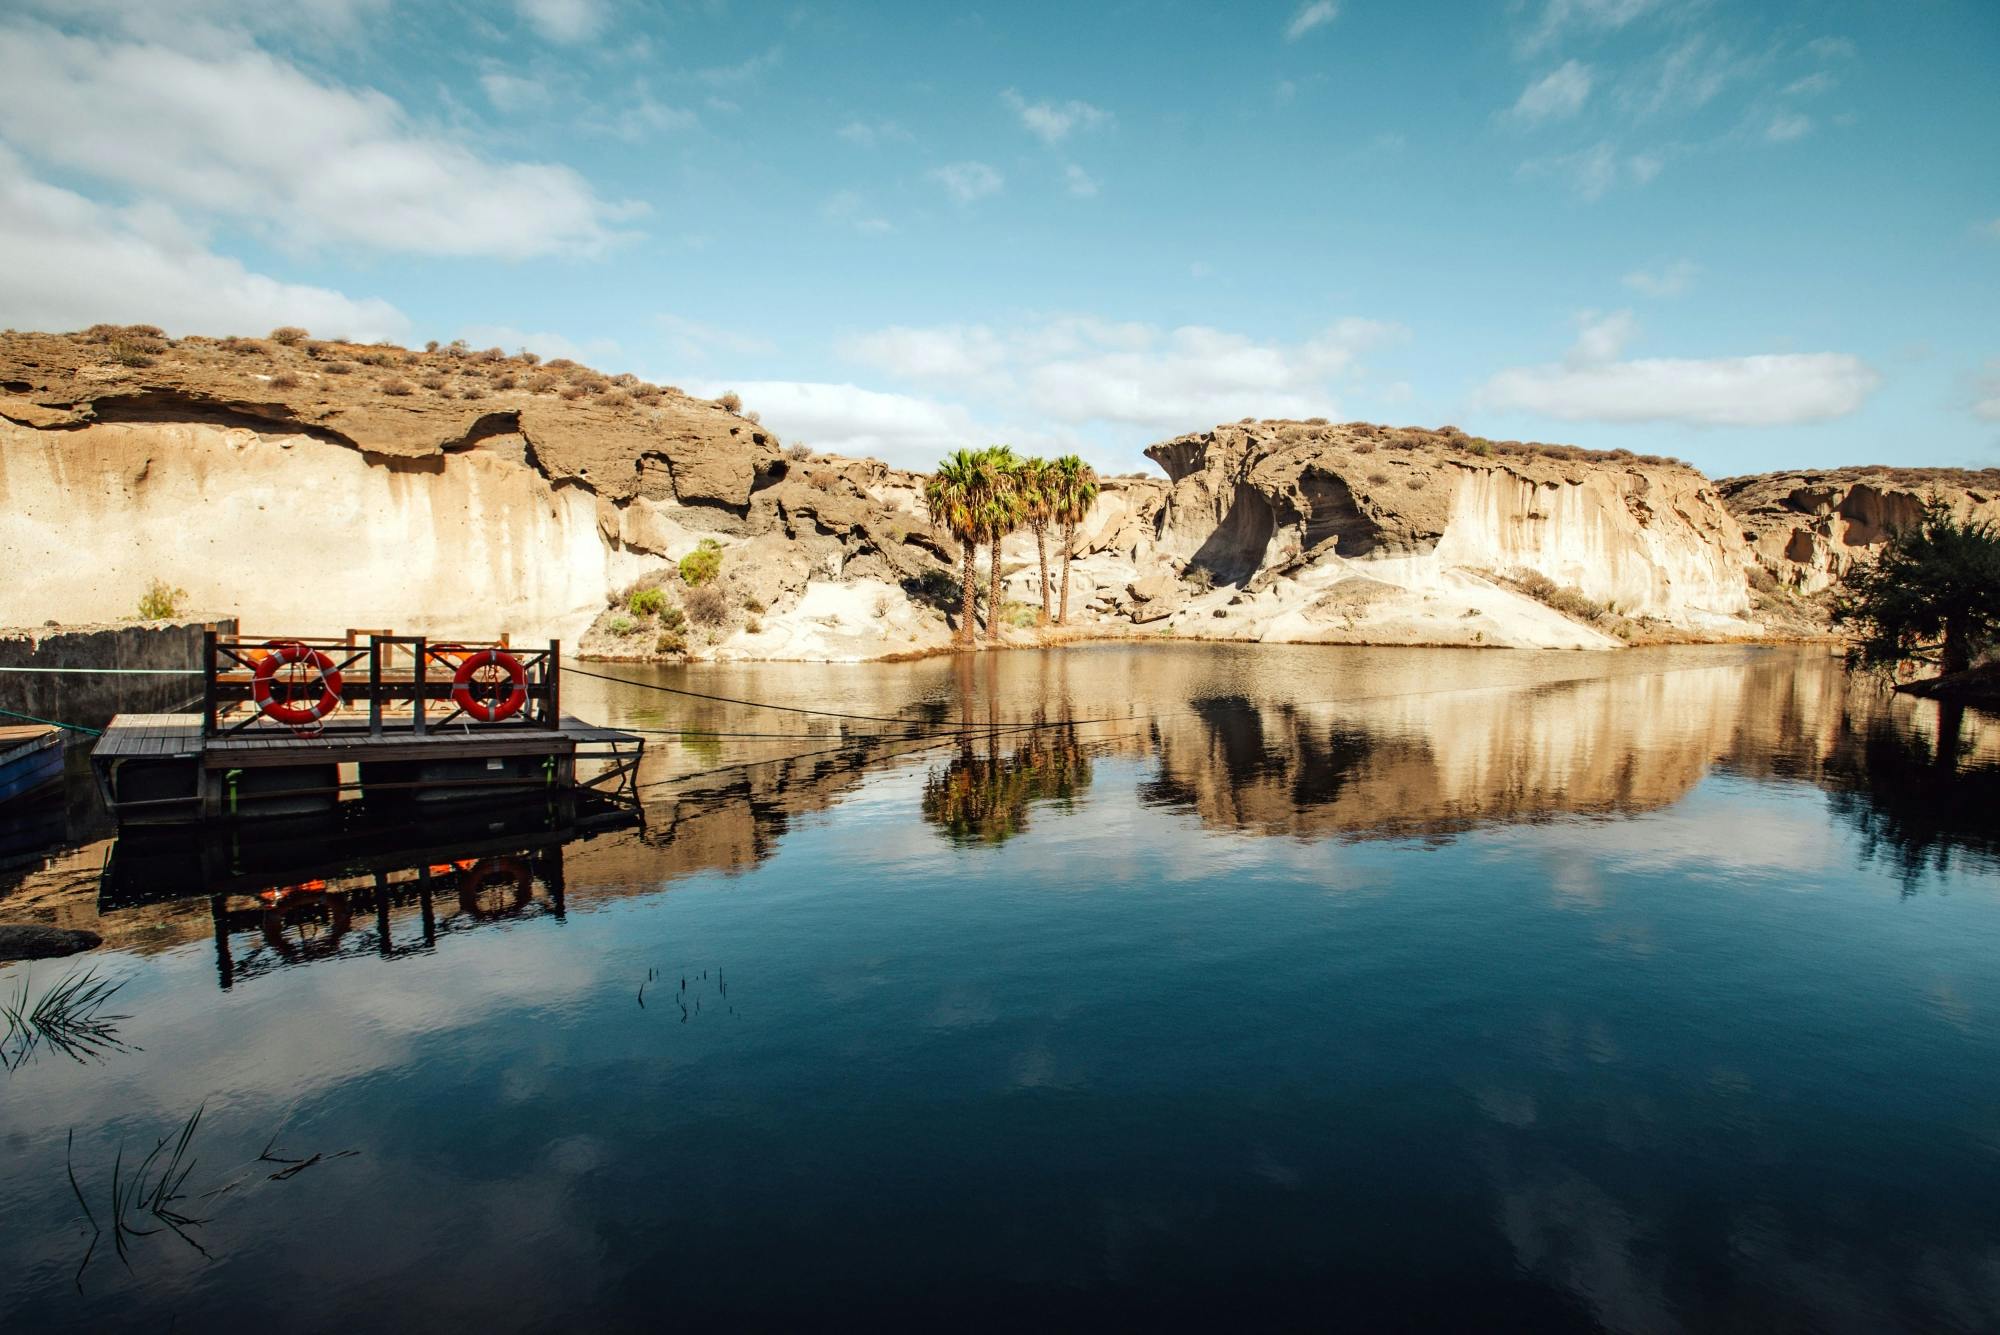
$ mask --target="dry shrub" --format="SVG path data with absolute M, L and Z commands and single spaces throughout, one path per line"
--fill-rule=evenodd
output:
M 293 347 L 304 343 L 309 337 L 308 331 L 302 328 L 291 326 L 283 326 L 272 330 L 268 336 L 269 340 L 282 346 Z
M 1322 416 L 1317 416 L 1306 419 L 1306 425 L 1322 427 L 1329 425 L 1329 420 Z
M 816 470 L 809 475 L 807 480 L 810 486 L 817 490 L 824 491 L 831 491 L 835 481 L 835 475 L 830 472 Z
M 356 359 L 360 363 L 375 367 L 386 367 L 394 364 L 395 358 L 393 353 L 385 350 L 375 349 L 357 354 Z
M 433 339 L 426 342 L 424 349 L 425 353 L 435 353 L 439 347 L 438 341 Z
M 537 366 L 541 360 L 538 354 L 523 348 L 518 355 L 518 360 L 526 366 Z
M 564 372 L 579 368 L 579 364 L 572 359 L 564 358 L 555 358 L 546 363 L 547 368 L 552 371 Z
M 634 397 L 637 401 L 649 405 L 656 405 L 661 402 L 662 396 L 656 388 L 647 388 L 635 392 Z
M 496 390 L 511 390 L 517 385 L 517 378 L 511 373 L 503 373 L 493 378 L 493 384 Z
M 1413 491 L 1421 491 L 1427 486 L 1427 481 L 1423 477 L 1417 476 L 1412 476 L 1405 480 L 1407 488 Z
M 380 387 L 382 393 L 389 396 L 402 397 L 410 395 L 415 387 L 408 381 L 400 377 L 396 377 L 383 382 Z
M 761 424 L 761 418 L 759 413 L 753 410 L 743 414 L 744 419 L 754 424 Z
M 483 386 L 476 383 L 468 383 L 461 388 L 460 397 L 465 400 L 475 400 L 485 398 L 486 390 Z
M 632 399 L 630 395 L 622 390 L 612 390 L 601 395 L 599 401 L 602 406 L 614 409 L 622 409 L 630 407 L 632 403 Z
M 728 391 L 714 400 L 717 406 L 733 414 L 741 411 L 742 401 L 739 395 L 733 391 Z
M 658 396 L 661 392 L 660 387 L 650 382 L 637 380 L 632 387 L 635 395 L 639 397 L 650 396 Z
M 1364 440 L 1356 443 L 1353 447 L 1354 453 L 1365 455 L 1372 454 L 1376 451 L 1377 447 L 1372 441 Z
M 590 391 L 582 385 L 574 383 L 564 384 L 559 394 L 564 400 L 573 401 L 580 400 L 586 397 Z
M 560 382 L 555 375 L 544 372 L 540 372 L 529 378 L 525 386 L 528 391 L 535 393 L 546 393 L 555 389 Z
M 641 383 L 636 375 L 628 373 L 620 373 L 610 377 L 610 384 L 629 389 L 637 386 Z
M 804 462 L 810 460 L 813 456 L 813 451 L 810 446 L 802 442 L 796 442 L 784 450 L 784 457 L 794 462 Z
M 420 382 L 425 388 L 435 391 L 442 391 L 447 383 L 446 376 L 433 372 L 422 377 Z
M 682 601 L 687 615 L 695 624 L 707 627 L 719 626 L 726 620 L 729 609 L 728 597 L 717 584 L 711 582 L 689 589 Z
M 1377 485 L 1382 485 L 1390 482 L 1390 475 L 1384 472 L 1379 471 L 1375 471 L 1368 474 L 1367 480 L 1370 484 Z
M 464 338 L 454 340 L 443 349 L 444 354 L 455 359 L 463 359 L 468 357 L 472 354 L 468 343 Z
M 340 375 L 351 374 L 355 368 L 350 362 L 336 360 L 324 363 L 321 369 L 327 374 Z
M 288 371 L 281 371 L 270 377 L 268 383 L 272 388 L 281 389 L 290 389 L 298 387 L 301 382 L 298 376 Z
M 502 348 L 495 346 L 483 350 L 476 354 L 478 360 L 488 363 L 504 361 L 507 355 Z

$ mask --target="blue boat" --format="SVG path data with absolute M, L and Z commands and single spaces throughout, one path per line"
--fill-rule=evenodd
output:
M 60 783 L 64 773 L 64 751 L 60 729 L 36 725 L 0 726 L 0 808 Z

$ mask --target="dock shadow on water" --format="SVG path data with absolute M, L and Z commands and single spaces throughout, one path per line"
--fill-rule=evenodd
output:
M 1710 648 L 1593 655 L 1160 644 L 851 667 L 753 665 L 608 673 L 728 698 L 692 708 L 635 684 L 579 685 L 570 707 L 607 725 L 654 729 L 632 807 L 484 804 L 59 846 L 0 874 L 0 919 L 90 929 L 106 942 L 88 957 L 0 968 L 8 1029 L 0 1219 L 0 1309 L 18 1329 L 648 1327 L 675 1320 L 1009 1324 L 1059 1311 L 1071 1322 L 1253 1324 L 1320 1310 L 1359 1328 L 1712 1329 L 1989 1330 L 2000 1323 L 2000 720 L 1890 695 L 1816 651 Z M 826 711 L 775 717 L 734 700 Z

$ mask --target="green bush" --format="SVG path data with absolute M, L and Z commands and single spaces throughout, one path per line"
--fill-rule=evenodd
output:
M 656 641 L 656 652 L 660 654 L 679 654 L 685 652 L 685 637 L 679 629 L 662 630 Z
M 162 620 L 175 618 L 180 615 L 182 603 L 188 596 L 186 590 L 168 585 L 163 579 L 155 578 L 149 585 L 138 601 L 138 617 L 144 620 Z
M 722 561 L 722 548 L 715 539 L 703 539 L 696 550 L 683 557 L 679 563 L 679 572 L 684 583 L 691 588 L 698 587 L 711 581 L 719 574 Z
M 637 624 L 629 617 L 619 615 L 612 618 L 608 621 L 606 629 L 613 635 L 626 636 L 634 632 L 637 628 Z
M 660 616 L 660 621 L 663 631 L 677 634 L 685 629 L 687 622 L 686 614 L 678 606 L 671 606 L 664 609 Z
M 646 588 L 633 591 L 627 601 L 628 610 L 637 617 L 649 617 L 659 615 L 666 608 L 666 594 L 659 588 Z

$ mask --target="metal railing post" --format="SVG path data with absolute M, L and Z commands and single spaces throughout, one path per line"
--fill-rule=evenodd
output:
M 369 731 L 371 736 L 379 737 L 382 733 L 382 637 L 372 633 L 369 637 L 369 684 L 370 692 L 369 715 Z
M 413 730 L 419 736 L 425 734 L 428 654 L 426 637 L 416 637 L 414 671 Z

